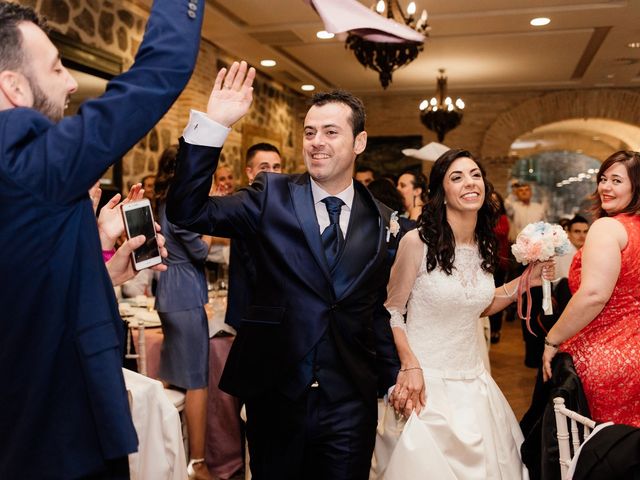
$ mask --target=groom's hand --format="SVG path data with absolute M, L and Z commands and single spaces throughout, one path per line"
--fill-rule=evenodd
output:
M 231 127 L 234 123 L 245 115 L 252 103 L 253 83 L 256 73 L 254 67 L 248 68 L 246 61 L 239 62 L 234 62 L 227 72 L 226 67 L 219 71 L 215 81 L 213 89 L 210 96 L 207 108 L 207 115 L 213 120 L 226 127 Z

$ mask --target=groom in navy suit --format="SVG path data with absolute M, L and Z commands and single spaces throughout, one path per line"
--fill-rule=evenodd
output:
M 364 480 L 368 477 L 375 436 L 377 413 L 376 395 L 393 384 L 399 366 L 386 311 L 383 307 L 392 254 L 397 242 L 397 223 L 390 221 L 392 211 L 374 200 L 365 187 L 352 180 L 354 160 L 366 147 L 365 116 L 362 102 L 352 95 L 341 91 L 315 95 L 304 124 L 303 155 L 308 172 L 301 175 L 259 174 L 250 186 L 228 197 L 208 197 L 210 184 L 228 128 L 245 114 L 252 100 L 252 83 L 255 72 L 243 63 L 218 74 L 206 114 L 194 111 L 181 144 L 176 175 L 167 203 L 169 220 L 191 230 L 219 236 L 249 238 L 255 247 L 256 289 L 241 323 L 221 380 L 222 389 L 245 400 L 247 411 L 247 429 L 253 478 L 257 480 L 288 479 Z
M 0 290 L 0 479 L 26 479 L 129 478 L 127 456 L 138 447 L 122 373 L 123 333 L 113 288 L 102 257 L 94 211 L 87 192 L 107 168 L 126 153 L 159 121 L 186 85 L 194 67 L 199 45 L 204 0 L 155 0 L 144 37 L 132 69 L 110 81 L 104 96 L 85 102 L 77 115 L 62 118 L 69 97 L 78 85 L 61 63 L 59 52 L 46 36 L 41 19 L 29 8 L 0 0 Z

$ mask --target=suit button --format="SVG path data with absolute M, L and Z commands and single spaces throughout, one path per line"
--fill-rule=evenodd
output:
M 189 9 L 193 11 L 196 11 L 197 9 L 197 3 L 194 3 L 192 0 L 188 5 Z
M 193 10 L 189 10 L 187 13 L 190 18 L 194 19 L 196 18 L 196 14 Z

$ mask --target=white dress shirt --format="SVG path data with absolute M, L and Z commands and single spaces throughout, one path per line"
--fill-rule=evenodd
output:
M 231 129 L 222 125 L 208 117 L 205 113 L 191 109 L 189 121 L 183 132 L 183 137 L 186 143 L 199 146 L 218 147 L 222 147 Z
M 323 189 L 312 179 L 310 179 L 313 198 L 318 223 L 321 234 L 329 226 L 330 222 L 329 215 L 325 204 L 321 201 L 327 197 L 333 196 L 341 199 L 344 203 L 341 209 L 339 221 L 341 230 L 345 239 L 346 237 L 354 196 L 354 190 L 353 179 L 345 190 L 335 195 L 331 195 Z

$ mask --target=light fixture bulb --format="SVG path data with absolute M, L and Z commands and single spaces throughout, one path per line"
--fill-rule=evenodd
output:
M 376 11 L 380 14 L 384 13 L 385 9 L 385 1 L 383 0 L 379 0 L 376 5 Z
M 465 105 L 462 99 L 458 98 L 455 103 L 456 107 L 460 109 L 464 109 Z
M 321 30 L 316 33 L 317 38 L 322 39 L 330 39 L 334 38 L 335 35 L 332 33 L 328 32 L 324 30 Z
M 530 25 L 535 26 L 544 26 L 548 25 L 551 21 L 549 18 L 545 17 L 537 17 L 539 18 L 535 18 L 530 21 Z
M 306 84 L 299 87 L 304 91 L 311 91 L 315 90 L 315 86 L 310 84 Z
M 432 97 L 430 101 L 430 105 L 434 106 L 438 105 L 436 104 L 438 103 L 436 98 L 434 97 Z
M 416 5 L 414 1 L 410 2 L 407 8 L 407 12 L 409 16 L 413 16 L 416 12 Z
M 449 105 L 453 102 L 452 101 L 451 97 L 446 97 L 445 101 L 445 105 Z
M 429 105 L 429 101 L 427 100 L 423 100 L 419 105 L 419 109 L 422 111 L 426 109 Z
M 272 67 L 276 66 L 277 62 L 275 60 L 269 59 L 263 59 L 265 60 L 261 60 L 260 63 L 263 67 Z

